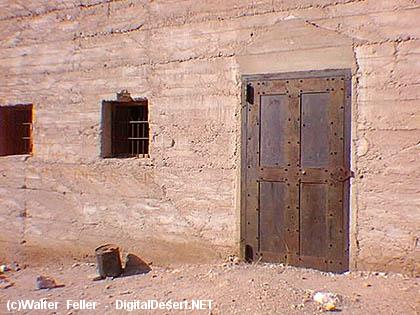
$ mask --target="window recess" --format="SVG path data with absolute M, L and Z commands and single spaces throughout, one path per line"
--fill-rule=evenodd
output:
M 33 146 L 32 141 L 33 104 L 20 104 L 16 105 L 0 106 L 0 156 L 31 154 Z
M 103 101 L 102 106 L 102 143 L 101 156 L 105 158 L 108 157 L 124 158 L 131 157 L 148 157 L 149 151 L 149 133 L 148 110 L 148 103 L 147 99 L 141 98 L 137 98 L 133 99 L 127 91 L 123 91 L 117 94 L 117 101 Z

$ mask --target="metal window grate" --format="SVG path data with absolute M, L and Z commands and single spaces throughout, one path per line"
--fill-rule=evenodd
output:
M 112 119 L 112 146 L 113 156 L 121 157 L 146 156 L 149 152 L 149 134 L 148 111 L 147 102 L 116 102 L 113 108 Z
M 33 107 L 32 104 L 26 104 L 22 105 L 2 106 L 0 108 L 0 156 L 11 155 L 28 154 L 32 154 L 32 111 Z

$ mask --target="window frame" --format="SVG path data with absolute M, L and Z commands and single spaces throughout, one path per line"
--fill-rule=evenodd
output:
M 145 98 L 131 98 L 128 92 L 124 91 L 117 94 L 117 100 L 104 100 L 102 101 L 101 138 L 101 158 L 117 158 L 121 159 L 128 158 L 149 158 L 150 142 L 149 111 L 148 100 Z M 122 108 L 137 107 L 140 106 L 145 106 L 145 119 L 143 119 L 146 130 L 146 135 L 145 139 L 137 141 L 143 141 L 142 143 L 146 143 L 142 153 L 125 152 L 125 153 L 118 152 L 115 137 L 116 134 L 115 129 L 116 122 L 115 122 L 117 110 Z M 128 137 L 127 140 L 136 141 L 132 139 Z M 126 122 L 130 124 L 130 121 Z

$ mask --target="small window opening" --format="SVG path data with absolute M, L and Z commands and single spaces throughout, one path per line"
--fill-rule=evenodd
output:
M 0 106 L 0 156 L 30 154 L 32 153 L 32 112 L 33 108 L 32 104 L 25 104 L 21 105 Z
M 117 101 L 104 101 L 102 112 L 102 130 L 103 134 L 102 153 L 102 157 L 147 157 L 149 153 L 149 133 L 148 110 L 148 104 L 147 99 L 132 99 L 127 91 L 123 91 L 117 95 Z

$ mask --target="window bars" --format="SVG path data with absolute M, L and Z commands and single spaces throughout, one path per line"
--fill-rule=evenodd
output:
M 114 107 L 112 118 L 113 122 L 112 132 L 113 156 L 144 156 L 148 154 L 149 134 L 148 111 L 147 102 L 143 102 L 139 103 L 135 102 L 127 102 L 121 103 L 117 102 Z

